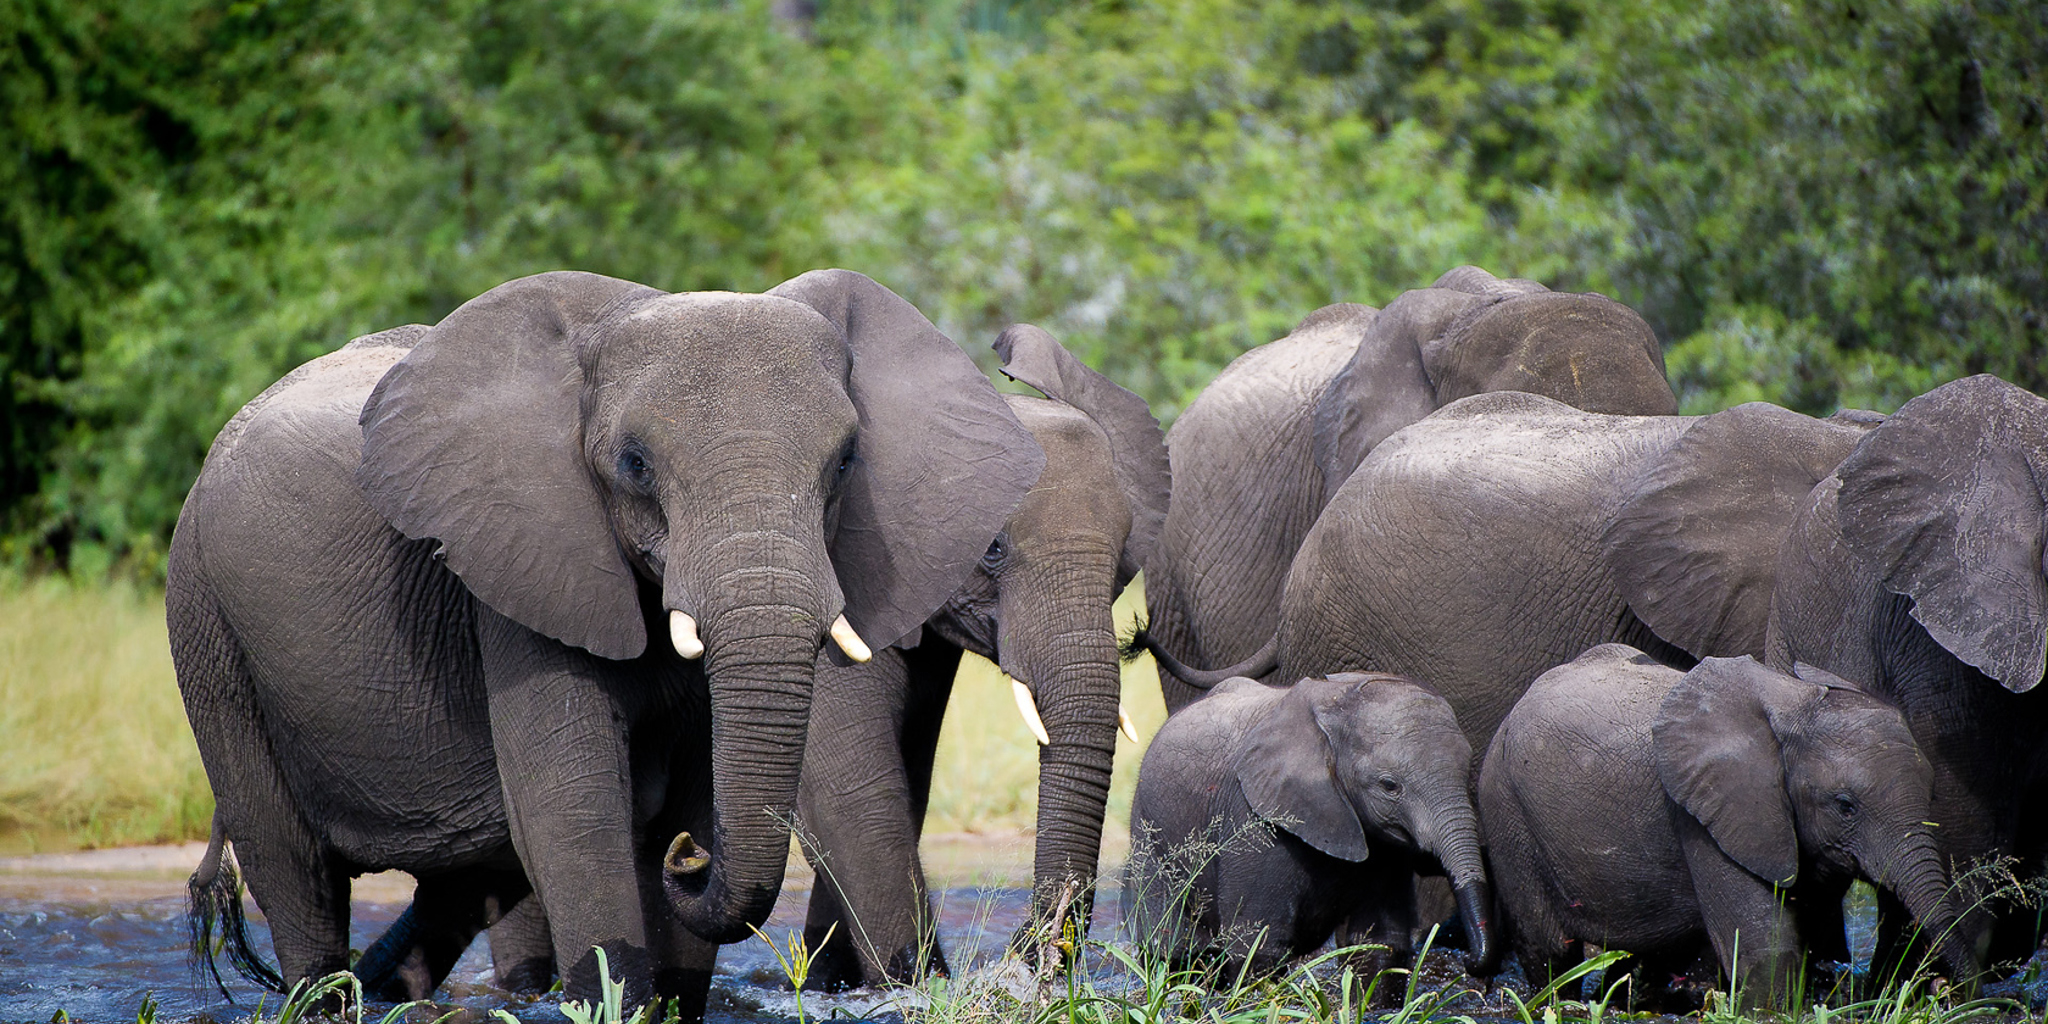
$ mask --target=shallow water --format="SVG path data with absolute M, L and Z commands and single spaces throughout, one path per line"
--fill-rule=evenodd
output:
M 183 901 L 175 896 L 136 900 L 0 899 L 0 1021 L 50 1021 L 60 1010 L 76 1021 L 133 1021 L 146 996 L 159 1001 L 161 1021 L 246 1021 L 264 994 L 220 964 L 235 1002 L 224 1001 L 216 989 L 196 982 L 189 966 Z M 941 892 L 939 936 L 956 970 L 967 969 L 994 957 L 1026 914 L 1029 893 L 1021 888 L 962 889 Z M 721 950 L 708 1020 L 727 1024 L 791 1020 L 794 1000 L 766 944 L 756 939 Z M 480 938 L 451 974 L 438 1000 L 445 1009 L 468 1008 L 480 1018 L 499 1008 L 527 1021 L 562 1021 L 555 996 L 524 1000 L 493 988 L 486 942 Z M 886 1012 L 886 995 L 876 992 L 856 992 L 833 996 L 805 993 L 806 1014 L 867 1017 Z M 350 942 L 360 950 L 402 912 L 403 904 L 355 902 Z M 790 928 L 800 930 L 807 900 L 804 893 L 786 893 L 764 930 L 780 940 Z M 251 935 L 257 949 L 269 953 L 269 932 L 258 916 L 252 915 Z M 1098 918 L 1105 929 L 1115 927 L 1113 896 Z

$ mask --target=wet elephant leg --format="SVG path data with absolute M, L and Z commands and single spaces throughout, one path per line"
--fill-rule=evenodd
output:
M 545 913 L 539 899 L 526 899 L 515 905 L 488 930 L 496 983 L 501 989 L 522 994 L 535 994 L 547 991 L 555 977 L 553 941 Z
M 525 900 L 531 889 L 522 872 L 515 867 L 509 870 L 473 869 L 420 878 L 411 904 L 357 962 L 354 971 L 371 997 L 394 1002 L 429 999 L 479 933 L 501 917 L 505 908 Z

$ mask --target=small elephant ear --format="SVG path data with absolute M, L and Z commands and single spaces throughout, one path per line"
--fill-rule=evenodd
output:
M 1633 309 L 1599 295 L 1542 291 L 1507 295 L 1494 305 L 1469 311 L 1421 347 L 1423 363 L 1435 387 L 1437 404 L 1443 405 L 1473 394 L 1494 391 L 1522 391 L 1543 395 L 1588 412 L 1628 415 L 1668 415 L 1677 413 L 1677 401 L 1666 380 L 1662 349 L 1650 327 Z
M 1163 432 L 1145 400 L 1090 368 L 1044 330 L 1030 324 L 1018 324 L 1005 329 L 992 346 L 1004 363 L 1004 374 L 1084 413 L 1104 431 L 1110 443 L 1116 480 L 1131 510 L 1132 524 L 1122 552 L 1119 574 L 1126 581 L 1141 569 L 1162 529 L 1170 495 L 1170 471 Z
M 1327 691 L 1348 689 L 1323 680 L 1303 679 L 1276 700 L 1265 716 L 1249 728 L 1235 772 L 1251 810 L 1259 817 L 1275 823 L 1325 854 L 1350 862 L 1364 861 L 1369 853 L 1363 826 L 1336 777 L 1331 739 L 1318 720 L 1318 703 L 1326 703 L 1335 696 Z
M 1751 403 L 1695 420 L 1661 458 L 1651 459 L 1629 489 L 1630 496 L 1610 521 L 1602 541 L 1602 557 L 1632 611 L 1661 638 L 1698 657 L 1763 654 L 1778 551 L 1801 502 L 1863 438 L 1862 429 L 1809 417 L 1764 403 Z
M 1445 272 L 1431 287 L 1435 288 L 1455 290 L 1477 295 L 1500 295 L 1523 294 L 1548 291 L 1546 287 L 1536 282 L 1525 279 L 1500 279 L 1482 268 L 1472 265 L 1462 265 Z
M 1297 326 L 1296 333 L 1311 329 L 1347 329 L 1360 336 L 1352 358 L 1324 388 L 1313 413 L 1313 453 L 1326 497 L 1335 493 L 1378 444 L 1394 432 L 1429 415 L 1439 405 L 1420 353 L 1422 345 L 1440 333 L 1455 317 L 1474 306 L 1497 299 L 1451 289 L 1431 288 L 1406 291 L 1376 313 L 1365 306 L 1348 306 L 1349 314 L 1342 319 L 1331 317 Z M 1310 319 L 1325 317 L 1323 310 Z
M 407 537 L 439 539 L 447 565 L 479 599 L 506 617 L 547 636 L 611 659 L 636 658 L 647 645 L 635 578 L 620 553 L 582 448 L 581 406 L 583 378 L 572 343 L 577 334 L 613 312 L 663 293 L 645 286 L 587 273 L 555 272 L 514 280 L 476 297 L 412 341 L 410 352 L 382 377 L 360 414 L 365 440 L 357 479 L 368 504 Z
M 1044 469 L 1045 453 L 972 359 L 907 301 L 866 276 L 844 269 L 808 271 L 768 292 L 810 306 L 841 330 L 850 352 L 849 392 L 859 418 L 855 460 L 843 487 L 831 551 L 850 622 L 865 641 L 877 648 L 915 637 L 923 623 L 958 589 Z
M 1744 658 L 1706 658 L 1674 686 L 1661 705 L 1652 729 L 1659 779 L 1670 798 L 1703 824 L 1722 851 L 1745 869 L 1775 886 L 1791 885 L 1798 872 L 1798 842 L 1784 776 L 1784 762 L 1772 718 L 1815 696 L 1819 690 Z
M 1911 400 L 1874 430 L 1840 466 L 1839 518 L 1844 541 L 1879 573 L 1883 587 L 1913 599 L 1912 615 L 1943 648 L 2017 693 L 2035 688 L 2048 670 L 2048 583 L 2043 576 L 2044 482 L 2048 482 L 2048 401 L 1993 376 L 1979 375 L 1948 384 Z

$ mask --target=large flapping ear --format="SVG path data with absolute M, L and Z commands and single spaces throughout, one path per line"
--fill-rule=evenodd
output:
M 1911 400 L 1873 431 L 1840 466 L 1839 519 L 1845 543 L 1876 570 L 1887 590 L 1913 599 L 1912 616 L 1949 652 L 2017 693 L 2040 685 L 2048 668 L 2048 583 L 2043 576 L 2044 484 L 2048 484 L 2048 401 L 1991 375 L 1980 375 L 1950 383 Z
M 1668 795 L 1703 825 L 1723 852 L 1745 869 L 1774 885 L 1791 885 L 1798 873 L 1799 849 L 1780 744 L 1771 719 L 1818 695 L 1819 688 L 1765 668 L 1752 658 L 1706 658 L 1674 686 L 1663 701 L 1652 729 L 1660 781 Z
M 859 420 L 855 459 L 841 493 L 837 528 L 829 544 L 851 625 L 874 648 L 915 637 L 923 622 L 958 589 L 1044 469 L 1044 452 L 974 362 L 910 303 L 865 275 L 843 269 L 808 271 L 769 292 L 810 306 L 843 332 L 850 354 L 849 389 Z
M 1661 346 L 1647 323 L 1631 308 L 1598 295 L 1542 291 L 1507 295 L 1494 305 L 1468 311 L 1421 347 L 1423 364 L 1434 385 L 1439 406 L 1479 392 L 1522 391 L 1544 395 L 1589 412 L 1629 415 L 1675 415 L 1677 402 L 1666 379 Z
M 362 409 L 364 445 L 358 480 L 368 504 L 407 537 L 439 539 L 447 565 L 482 602 L 532 630 L 609 658 L 636 658 L 647 645 L 635 580 L 618 547 L 582 447 L 582 375 L 572 346 L 575 335 L 610 315 L 662 292 L 630 282 L 585 273 L 553 272 L 511 281 L 469 301 L 414 341 L 410 352 L 383 377 Z
M 1325 307 L 1295 330 L 1347 330 L 1359 336 L 1352 358 L 1319 395 L 1313 415 L 1313 452 L 1326 496 L 1333 495 L 1375 446 L 1392 433 L 1429 415 L 1439 404 L 1420 355 L 1420 348 L 1467 308 L 1499 299 L 1451 289 L 1432 288 L 1407 291 L 1376 313 L 1363 306 Z
M 1751 403 L 1695 420 L 1662 457 L 1649 460 L 1630 488 L 1630 496 L 1606 527 L 1601 555 L 1632 611 L 1660 637 L 1697 657 L 1751 655 L 1762 658 L 1779 548 L 1801 502 L 1861 440 L 1864 431 L 1854 426 L 1819 420 L 1764 403 Z
M 1542 284 L 1526 279 L 1500 279 L 1482 268 L 1472 265 L 1462 265 L 1445 272 L 1431 287 L 1465 292 L 1477 295 L 1502 295 L 1523 294 L 1548 291 Z
M 1145 400 L 1087 366 L 1047 332 L 1030 324 L 1017 324 L 1005 329 L 993 344 L 1006 375 L 1082 412 L 1102 429 L 1110 442 L 1115 477 L 1131 511 L 1132 524 L 1121 554 L 1119 576 L 1126 581 L 1141 569 L 1164 524 L 1170 493 L 1170 471 L 1163 433 Z
M 1352 862 L 1364 861 L 1369 853 L 1363 826 L 1337 778 L 1334 763 L 1337 754 L 1318 719 L 1317 703 L 1327 703 L 1346 687 L 1325 680 L 1303 679 L 1273 703 L 1267 714 L 1250 728 L 1234 771 L 1253 813 L 1274 822 L 1323 853 Z

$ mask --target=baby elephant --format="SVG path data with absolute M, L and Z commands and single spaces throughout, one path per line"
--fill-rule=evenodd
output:
M 1480 776 L 1480 805 L 1507 928 L 1532 980 L 1567 969 L 1581 941 L 1638 955 L 1638 978 L 1668 978 L 1697 962 L 1710 947 L 1747 1002 L 1782 1002 L 1799 976 L 1803 951 L 1847 961 L 1840 902 L 1858 877 L 1883 887 L 1907 907 L 1953 971 L 1966 972 L 1972 956 L 1955 940 L 1947 873 L 1930 833 L 1931 772 L 1898 711 L 1829 673 L 1800 664 L 1795 679 L 1745 658 L 1708 658 L 1688 674 L 1661 665 L 1632 647 L 1609 643 L 1540 676 L 1509 714 L 1490 745 Z
M 1415 874 L 1449 875 L 1469 942 L 1466 968 L 1478 976 L 1494 973 L 1497 959 L 1488 911 L 1490 899 L 1471 794 L 1472 750 L 1444 699 L 1408 679 L 1383 674 L 1338 674 L 1276 689 L 1243 677 L 1227 680 L 1168 720 L 1151 744 L 1142 765 L 1132 812 L 1132 858 L 1125 888 L 1126 916 L 1140 939 L 1179 959 L 1213 951 L 1263 972 L 1316 949 L 1342 927 L 1344 940 L 1385 942 L 1396 965 L 1411 961 L 1410 937 L 1416 924 Z

